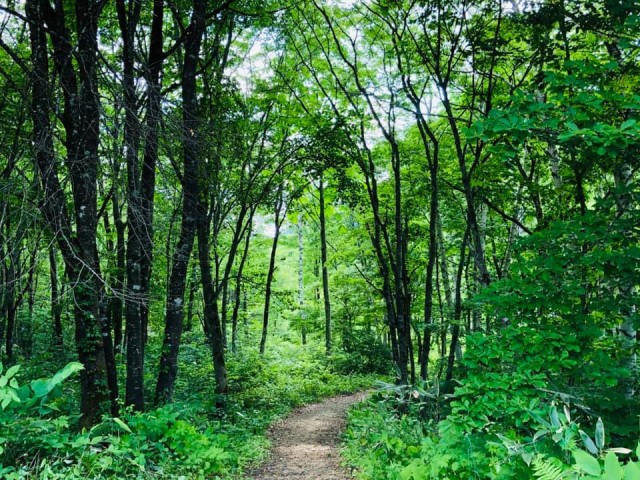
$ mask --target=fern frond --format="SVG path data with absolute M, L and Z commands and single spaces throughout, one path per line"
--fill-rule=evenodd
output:
M 538 454 L 533 460 L 531 464 L 535 479 L 540 480 L 562 480 L 570 478 L 574 475 L 574 471 L 555 458 L 548 458 Z

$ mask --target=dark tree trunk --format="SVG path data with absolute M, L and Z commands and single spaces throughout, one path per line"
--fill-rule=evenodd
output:
M 464 269 L 465 269 L 466 248 L 469 240 L 470 230 L 468 225 L 461 244 L 460 251 L 459 262 L 456 275 L 455 294 L 453 320 L 451 341 L 449 349 L 449 353 L 445 378 L 445 388 L 448 392 L 453 390 L 452 380 L 457 348 L 459 340 L 462 309 L 461 287 Z
M 111 297 L 111 321 L 114 333 L 114 349 L 115 353 L 122 353 L 124 338 L 123 329 L 123 310 L 124 303 L 123 299 L 126 274 L 126 248 L 125 235 L 126 225 L 122 218 L 121 207 L 119 203 L 119 196 L 114 193 L 113 200 L 113 206 L 114 222 L 116 233 L 116 271 L 115 276 L 116 294 Z
M 164 60 L 163 45 L 163 32 L 164 0 L 153 0 L 153 15 L 150 35 L 147 83 L 147 105 L 146 128 L 144 132 L 144 139 L 143 158 L 141 176 L 141 220 L 144 227 L 144 233 L 141 237 L 141 295 L 143 299 L 141 306 L 141 319 L 144 344 L 147 340 L 149 309 L 149 294 L 152 271 L 153 249 L 153 213 L 154 205 L 156 165 L 158 156 L 158 145 L 161 109 L 161 82 L 160 75 Z
M 491 281 L 485 257 L 485 251 L 483 247 L 482 234 L 479 225 L 476 212 L 476 196 L 472 185 L 471 176 L 466 162 L 466 158 L 462 139 L 458 129 L 457 121 L 447 94 L 446 86 L 442 86 L 443 96 L 443 104 L 453 137 L 455 148 L 460 170 L 463 189 L 465 197 L 467 210 L 467 221 L 472 247 L 472 253 L 474 257 L 474 264 L 477 270 L 479 283 L 481 287 L 485 287 L 489 285 Z
M 63 328 L 61 319 L 62 307 L 60 295 L 59 286 L 56 252 L 54 245 L 50 245 L 49 250 L 50 280 L 51 290 L 51 311 L 53 331 L 53 336 L 54 344 L 57 348 L 62 349 L 64 345 L 63 332 Z
M 420 375 L 422 379 L 427 380 L 428 368 L 432 334 L 434 330 L 433 313 L 434 268 L 436 264 L 437 256 L 437 237 L 436 233 L 437 227 L 437 210 L 438 206 L 437 189 L 433 189 L 435 181 L 432 181 L 431 203 L 430 207 L 429 226 L 429 245 L 428 260 L 426 272 L 424 312 L 424 317 L 425 325 L 423 343 L 423 351 L 421 356 Z
M 15 342 L 14 338 L 16 329 L 16 320 L 17 310 L 19 306 L 18 293 L 16 288 L 19 275 L 18 269 L 20 260 L 18 257 L 19 250 L 16 245 L 8 247 L 9 251 L 7 253 L 9 264 L 6 270 L 6 289 L 7 315 L 5 337 L 5 355 L 8 362 L 11 363 L 13 359 L 13 346 Z M 10 223 L 8 220 L 6 224 L 8 231 L 6 237 L 9 238 L 11 234 L 10 230 Z
M 232 269 L 240 246 L 242 242 L 245 230 L 249 236 L 253 211 L 250 212 L 250 205 L 243 204 L 237 218 L 235 227 L 231 241 L 229 250 L 221 283 L 222 291 L 221 320 L 224 345 L 227 346 L 226 336 L 227 326 L 229 294 L 229 286 L 231 278 Z M 232 344 L 233 342 L 233 331 L 234 327 L 232 324 Z M 235 347 L 232 347 L 233 352 Z
M 142 202 L 138 156 L 140 141 L 140 124 L 137 113 L 137 101 L 134 66 L 135 57 L 134 40 L 140 14 L 141 2 L 132 2 L 128 7 L 123 0 L 116 0 L 116 6 L 122 41 L 124 105 L 125 113 L 124 142 L 127 171 L 127 228 L 125 313 L 126 335 L 127 369 L 125 404 L 138 411 L 144 410 L 144 344 L 142 314 L 141 309 L 143 304 L 141 271 L 142 255 L 142 237 L 147 233 L 142 216 Z
M 195 304 L 195 296 L 198 289 L 198 283 L 196 267 L 194 264 L 191 269 L 191 274 L 188 285 L 189 291 L 189 297 L 187 309 L 187 315 L 185 323 L 184 330 L 188 332 L 193 329 L 193 311 Z
M 66 18 L 62 3 L 56 3 L 55 10 L 49 3 L 29 0 L 26 5 L 32 50 L 32 74 L 33 84 L 32 103 L 33 129 L 36 163 L 44 194 L 41 206 L 45 220 L 56 237 L 73 290 L 76 342 L 79 359 L 85 368 L 81 373 L 81 408 L 83 425 L 90 425 L 100 420 L 110 395 L 114 412 L 119 389 L 115 380 L 115 366 L 110 333 L 103 311 L 103 297 L 96 240 L 97 228 L 97 188 L 99 129 L 100 114 L 97 75 L 97 24 L 103 4 L 79 0 L 75 4 L 75 24 L 77 28 L 77 45 L 72 45 L 70 32 L 65 24 Z M 47 31 L 52 41 L 54 61 L 64 96 L 64 105 L 61 117 L 66 136 L 65 141 L 68 168 L 70 173 L 76 231 L 72 234 L 66 207 L 66 199 L 57 177 L 58 168 L 54 153 L 50 103 L 51 83 L 49 79 Z
M 232 315 L 232 342 L 231 347 L 234 354 L 237 350 L 238 322 L 239 311 L 241 302 L 242 281 L 244 268 L 248 254 L 250 244 L 252 228 L 253 216 L 254 210 L 252 209 L 247 222 L 247 227 L 245 232 L 244 245 L 237 271 L 235 285 L 235 300 Z
M 272 284 L 276 267 L 275 262 L 277 249 L 280 233 L 280 228 L 286 213 L 282 211 L 284 201 L 283 198 L 283 187 L 280 185 L 275 203 L 275 229 L 270 256 L 269 268 L 267 274 L 265 289 L 265 300 L 263 314 L 263 324 L 259 351 L 262 356 L 265 353 L 269 322 L 270 306 L 272 291 Z
M 298 303 L 299 315 L 302 323 L 301 330 L 301 340 L 303 345 L 307 345 L 307 339 L 306 316 L 304 309 L 304 266 L 303 257 L 304 253 L 303 230 L 303 217 L 301 213 L 298 216 L 297 230 L 298 244 Z
M 198 212 L 199 192 L 198 184 L 199 154 L 198 136 L 199 131 L 196 75 L 201 44 L 204 32 L 207 6 L 207 0 L 194 0 L 192 18 L 185 40 L 185 52 L 182 70 L 183 136 L 183 155 L 184 169 L 182 177 L 183 198 L 182 219 L 180 236 L 174 252 L 167 293 L 164 337 L 155 395 L 156 404 L 171 402 L 178 367 L 177 362 L 183 324 L 186 277 L 196 232 Z
M 208 337 L 212 353 L 216 383 L 216 393 L 227 393 L 227 378 L 224 354 L 224 344 L 222 327 L 218 310 L 218 290 L 214 284 L 209 253 L 209 219 L 205 206 L 201 202 L 199 207 L 197 233 L 198 241 L 198 253 L 199 257 L 204 306 L 204 322 L 209 333 Z
M 329 293 L 329 283 L 327 263 L 326 219 L 325 213 L 324 186 L 324 179 L 321 172 L 319 182 L 320 232 L 321 254 L 322 283 L 323 287 L 323 294 L 325 317 L 325 344 L 326 354 L 330 356 L 332 349 L 332 331 L 331 308 Z

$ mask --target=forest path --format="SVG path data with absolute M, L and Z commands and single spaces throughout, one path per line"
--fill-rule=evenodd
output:
M 341 466 L 338 447 L 340 436 L 345 424 L 345 413 L 350 406 L 362 400 L 368 395 L 365 391 L 355 394 L 330 398 L 323 402 L 309 405 L 296 409 L 287 417 L 270 428 L 268 436 L 273 445 L 271 457 L 259 468 L 248 473 L 247 477 L 253 480 L 348 480 L 352 478 Z

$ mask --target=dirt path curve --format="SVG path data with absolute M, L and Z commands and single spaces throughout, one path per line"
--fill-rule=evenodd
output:
M 255 480 L 348 480 L 352 478 L 341 466 L 338 446 L 341 433 L 345 423 L 345 412 L 353 404 L 365 398 L 367 394 L 362 392 L 356 394 L 331 398 L 323 402 L 306 406 L 295 410 L 287 417 L 270 428 L 268 435 L 273 445 L 272 454 L 268 461 L 258 469 L 248 473 L 247 478 Z

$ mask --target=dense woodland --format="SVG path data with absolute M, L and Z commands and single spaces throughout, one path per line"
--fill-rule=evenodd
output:
M 640 479 L 637 339 L 640 274 L 640 7 L 635 0 L 25 0 L 0 3 L 0 376 L 0 475 L 10 478 L 241 478 L 247 466 L 266 455 L 265 428 L 291 407 L 342 392 L 373 388 L 371 399 L 350 412 L 344 455 L 362 479 L 583 478 Z

